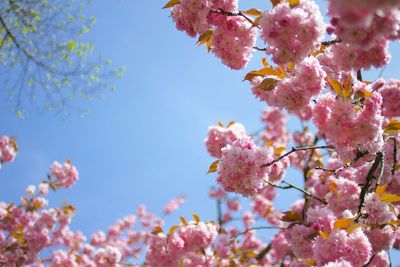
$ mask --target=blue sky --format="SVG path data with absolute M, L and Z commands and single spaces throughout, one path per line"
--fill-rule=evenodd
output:
M 51 204 L 58 205 L 63 199 L 77 206 L 78 210 L 72 224 L 75 229 L 81 229 L 87 236 L 100 229 L 105 229 L 120 217 L 133 213 L 138 205 L 143 203 L 152 211 L 160 213 L 163 205 L 173 197 L 183 194 L 188 195 L 188 201 L 179 212 L 167 220 L 170 225 L 178 222 L 178 216 L 189 216 L 194 212 L 206 220 L 216 219 L 215 203 L 207 198 L 209 187 L 215 184 L 215 176 L 205 174 L 213 159 L 208 156 L 203 144 L 208 126 L 220 121 L 227 123 L 232 120 L 242 122 L 251 133 L 262 127 L 259 119 L 261 110 L 264 106 L 251 94 L 248 84 L 240 81 L 247 70 L 233 71 L 224 66 L 203 47 L 197 47 L 195 40 L 176 30 L 167 10 L 162 10 L 165 1 L 113 1 L 95 1 L 87 10 L 87 14 L 95 16 L 98 20 L 88 38 L 94 42 L 96 51 L 105 55 L 117 66 L 127 66 L 126 77 L 117 82 L 116 93 L 105 92 L 101 98 L 86 103 L 91 112 L 83 119 L 75 117 L 70 120 L 64 120 L 50 113 L 30 114 L 25 120 L 19 120 L 4 108 L 0 121 L 3 126 L 1 134 L 16 136 L 20 151 L 14 163 L 4 166 L 0 173 L 1 186 L 0 191 L 1 201 L 17 201 L 27 185 L 36 184 L 45 179 L 50 164 L 55 160 L 62 162 L 70 158 L 80 173 L 80 181 L 70 190 L 64 190 L 50 196 Z M 295 191 L 284 194 L 284 200 L 278 203 L 280 207 L 287 207 L 292 200 L 299 196 Z M 240 8 L 257 7 L 266 8 L 261 0 L 245 0 Z M 260 67 L 261 52 L 255 52 L 255 57 L 248 67 L 247 71 Z M 393 64 L 385 70 L 385 76 L 395 77 L 397 65 Z M 377 72 L 371 72 L 371 79 L 377 77 Z

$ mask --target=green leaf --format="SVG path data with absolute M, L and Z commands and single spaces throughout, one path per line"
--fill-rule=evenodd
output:
M 73 51 L 74 51 L 77 44 L 75 41 L 69 41 L 68 46 L 68 50 L 72 52 Z

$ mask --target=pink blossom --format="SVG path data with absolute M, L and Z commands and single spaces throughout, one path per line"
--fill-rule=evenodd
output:
M 320 134 L 324 136 L 328 139 L 328 143 L 333 145 L 339 156 L 342 161 L 349 161 L 356 157 L 357 148 L 361 150 L 367 150 L 372 157 L 378 151 L 382 149 L 383 144 L 383 140 L 382 136 L 383 132 L 382 128 L 383 118 L 381 114 L 382 97 L 379 94 L 375 93 L 365 100 L 363 108 L 356 108 L 351 102 L 337 99 L 331 94 L 325 94 L 319 97 L 313 113 L 313 120 L 319 130 Z
M 336 219 L 336 217 L 334 213 L 326 207 L 321 207 L 318 206 L 307 209 L 307 212 L 306 217 L 307 223 L 311 224 L 311 228 L 316 232 L 321 231 L 326 232 L 324 231 L 329 231 L 333 229 L 334 223 Z
M 195 224 L 190 224 L 185 227 L 181 227 L 179 230 L 179 235 L 185 243 L 185 248 L 184 246 L 185 251 L 198 251 L 209 246 L 213 243 L 216 238 L 218 234 L 218 228 L 216 224 L 200 222 Z
M 368 70 L 371 66 L 378 68 L 388 64 L 391 58 L 388 48 L 388 43 L 385 39 L 381 39 L 375 43 L 375 45 L 366 49 L 362 47 L 352 46 L 348 44 L 342 43 L 335 44 L 330 47 L 330 56 L 331 64 L 335 65 L 335 69 L 339 71 L 347 71 L 364 69 Z
M 180 206 L 186 202 L 186 198 L 185 196 L 181 196 L 179 197 L 174 199 L 170 201 L 165 205 L 163 209 L 165 214 L 170 214 L 177 210 Z
M 253 48 L 255 45 L 256 39 L 258 32 L 257 28 L 253 27 L 247 20 L 239 16 L 235 16 L 233 17 L 227 17 L 224 22 L 218 25 L 215 30 L 212 41 L 212 51 L 217 57 L 221 59 L 222 63 L 235 70 L 241 69 L 245 67 L 247 63 L 252 57 Z
M 207 21 L 207 16 L 211 10 L 210 1 L 206 0 L 181 0 L 179 5 L 174 6 L 172 10 L 171 9 L 172 17 L 178 30 L 186 32 L 189 36 L 194 37 L 198 34 L 201 34 L 208 30 L 210 26 Z
M 210 155 L 219 159 L 222 155 L 221 149 L 227 145 L 232 143 L 238 139 L 247 137 L 246 131 L 243 125 L 239 123 L 235 123 L 226 128 L 222 127 L 218 125 L 209 127 L 207 137 L 204 142 Z
M 288 144 L 290 136 L 289 135 L 286 128 L 287 122 L 287 118 L 286 114 L 282 112 L 279 108 L 267 108 L 263 110 L 261 121 L 267 124 L 265 129 L 262 133 L 261 137 L 262 141 L 266 143 L 266 144 L 270 143 L 274 147 L 284 147 Z
M 100 248 L 95 254 L 94 259 L 98 267 L 115 267 L 119 266 L 119 262 L 121 261 L 122 255 L 119 249 L 115 247 L 109 246 L 108 246 L 104 248 Z
M 73 184 L 77 182 L 79 175 L 77 169 L 73 166 L 68 161 L 62 165 L 58 162 L 56 161 L 51 165 L 50 170 L 51 168 L 50 172 L 57 180 L 57 185 L 61 187 L 70 188 Z
M 314 256 L 320 266 L 337 260 L 345 260 L 352 264 L 352 266 L 357 266 L 361 267 L 368 262 L 371 256 L 371 245 L 368 240 L 366 236 L 361 230 L 357 229 L 351 233 L 347 233 L 346 231 L 342 230 L 335 230 L 330 233 L 327 239 L 321 236 L 317 237 L 313 244 L 313 250 Z
M 6 163 L 13 162 L 17 153 L 18 149 L 17 145 L 15 141 L 15 138 L 6 136 L 2 136 L 1 138 L 0 136 L 0 159 L 1 163 Z
M 333 179 L 329 180 L 329 182 L 334 184 L 336 189 L 331 191 L 326 195 L 326 199 L 328 203 L 328 208 L 332 210 L 336 215 L 340 216 L 344 210 L 350 210 L 354 212 L 357 211 L 359 203 L 359 197 L 361 189 L 358 184 L 353 181 L 348 180 L 343 178 Z
M 341 261 L 330 262 L 322 266 L 325 267 L 353 267 L 353 265 L 347 261 L 345 260 L 339 260 Z
M 382 229 L 379 227 L 371 229 L 365 232 L 372 246 L 372 250 L 375 254 L 383 250 L 388 251 L 386 250 L 390 250 L 393 246 L 395 239 L 395 232 L 391 225 L 387 225 Z
M 382 106 L 382 115 L 386 117 L 395 117 L 400 116 L 400 108 L 398 104 L 400 101 L 400 80 L 391 80 L 385 81 L 382 79 L 378 79 L 373 85 L 374 89 L 378 91 L 381 95 L 383 99 Z
M 284 64 L 290 61 L 298 63 L 312 51 L 318 47 L 324 36 L 325 26 L 318 6 L 313 1 L 307 0 L 301 0 L 299 5 L 292 8 L 287 2 L 282 2 L 269 11 L 265 12 L 261 20 L 260 25 L 263 31 L 262 38 L 269 46 L 267 52 L 272 55 L 273 61 L 277 64 Z
M 367 222 L 371 224 L 384 224 L 397 219 L 396 214 L 390 210 L 388 203 L 381 201 L 381 200 L 377 194 L 373 192 L 374 193 L 369 193 L 365 196 L 365 200 L 364 209 L 363 209 L 368 216 L 366 219 Z
M 223 186 L 226 191 L 239 193 L 245 196 L 253 195 L 261 190 L 266 184 L 265 179 L 268 179 L 270 168 L 262 166 L 272 160 L 270 148 L 265 148 L 257 147 L 251 139 L 239 139 L 222 149 L 222 157 L 218 167 L 218 171 L 217 182 Z
M 308 108 L 311 97 L 318 94 L 325 85 L 325 79 L 326 75 L 319 62 L 315 57 L 308 57 L 295 66 L 293 74 L 286 78 L 279 80 L 273 90 L 269 91 L 261 90 L 255 85 L 252 90 L 255 95 L 262 100 L 273 106 L 286 109 L 290 112 L 301 116 Z
M 312 234 L 314 233 L 312 229 L 305 226 L 303 225 L 297 224 L 292 227 L 288 228 L 285 232 L 285 237 L 288 241 L 290 245 L 291 250 L 292 250 L 296 257 L 302 258 L 306 258 L 310 257 L 311 254 L 312 256 Z

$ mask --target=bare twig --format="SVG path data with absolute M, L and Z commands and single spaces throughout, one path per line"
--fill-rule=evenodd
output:
M 267 253 L 271 250 L 272 246 L 270 242 L 265 248 L 258 253 L 256 257 L 257 261 L 261 261 Z
M 277 230 L 281 229 L 285 229 L 286 228 L 282 228 L 275 226 L 257 226 L 259 227 L 255 227 L 249 228 L 244 231 L 237 234 L 236 234 L 235 238 L 241 235 L 243 235 L 251 231 L 255 230 L 270 229 L 275 229 L 273 230 L 279 229 Z
M 258 51 L 264 51 L 264 52 L 268 50 L 265 48 L 260 48 L 255 46 L 252 48 Z
M 265 180 L 266 183 L 273 187 L 279 188 L 282 189 L 290 189 L 292 188 L 301 192 L 306 196 L 313 198 L 319 201 L 324 204 L 328 204 L 324 200 L 318 197 L 313 195 L 304 189 L 303 189 L 288 182 L 284 180 L 281 181 L 282 183 L 287 185 L 288 186 L 283 186 L 277 185 Z
M 359 81 L 363 81 L 361 70 L 358 70 L 357 73 L 357 78 Z
M 328 169 L 321 167 L 315 167 L 315 169 L 321 170 L 329 172 L 333 172 L 331 173 L 336 174 L 340 171 L 344 170 L 344 169 L 349 167 L 365 156 L 369 154 L 368 150 L 363 150 L 357 149 L 356 156 L 355 158 L 350 161 L 350 162 L 345 164 L 339 168 L 335 169 Z
M 396 171 L 397 157 L 397 141 L 395 137 L 393 136 L 389 136 L 386 140 L 386 142 L 390 140 L 394 141 L 393 142 L 393 163 L 391 173 L 391 175 L 394 175 Z
M 333 40 L 321 42 L 321 46 L 322 45 L 328 46 L 333 44 L 340 43 L 341 41 L 340 39 L 337 39 Z
M 315 150 L 312 150 L 307 160 L 304 165 L 303 170 L 303 176 L 304 182 L 306 182 L 308 178 L 307 179 L 307 175 L 310 169 L 310 167 L 309 165 L 311 161 L 313 156 L 314 156 Z M 319 139 L 318 135 L 315 135 L 314 141 L 313 142 L 313 146 L 314 146 L 318 143 Z
M 375 178 L 374 174 L 378 168 L 381 164 L 383 160 L 383 153 L 380 151 L 376 153 L 375 159 L 369 171 L 368 172 L 366 179 L 366 181 L 360 193 L 360 201 L 358 209 L 358 216 L 356 220 L 357 222 L 360 217 L 361 215 L 361 210 L 364 204 L 365 198 L 365 196 L 372 184 L 373 179 Z
M 284 154 L 275 159 L 268 163 L 261 165 L 261 167 L 266 167 L 270 166 L 286 157 L 291 154 L 295 152 L 302 151 L 312 150 L 319 149 L 333 149 L 334 147 L 330 145 L 328 146 L 318 146 L 300 147 L 292 147 L 292 149 Z
M 212 13 L 221 14 L 227 16 L 241 16 L 247 20 L 247 21 L 253 25 L 254 25 L 254 21 L 246 15 L 241 11 L 237 12 L 232 12 L 226 11 L 220 8 L 217 9 L 219 10 L 211 10 Z M 257 25 L 256 27 L 259 29 L 261 29 L 261 27 Z

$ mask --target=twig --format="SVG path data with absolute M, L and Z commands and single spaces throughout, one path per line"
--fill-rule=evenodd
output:
M 222 210 L 221 206 L 222 204 L 220 199 L 217 199 L 217 218 L 219 226 L 220 231 L 221 229 L 223 224 L 222 219 Z
M 358 209 L 358 216 L 356 219 L 357 222 L 361 215 L 361 210 L 364 204 L 365 198 L 365 196 L 369 189 L 372 184 L 372 181 L 374 177 L 374 174 L 378 168 L 381 163 L 383 159 L 383 153 L 380 151 L 376 153 L 375 159 L 369 171 L 368 172 L 366 179 L 366 181 L 360 193 L 360 203 Z
M 361 150 L 357 148 L 356 157 L 350 161 L 351 162 L 345 164 L 339 168 L 335 169 L 328 169 L 321 167 L 315 167 L 315 169 L 321 170 L 329 172 L 333 172 L 331 173 L 336 174 L 340 171 L 344 170 L 344 169 L 349 167 L 365 156 L 369 154 L 368 150 Z
M 327 204 L 326 201 L 325 201 L 322 199 L 313 195 L 307 191 L 288 182 L 284 180 L 282 180 L 282 184 L 283 183 L 287 184 L 290 188 L 293 188 L 303 193 L 304 193 L 304 195 L 308 196 L 317 200 L 324 204 Z
M 390 140 L 394 141 L 393 142 L 393 163 L 391 173 L 391 175 L 394 175 L 396 170 L 397 158 L 397 141 L 395 137 L 393 136 L 389 136 L 386 140 L 386 142 Z
M 235 238 L 241 235 L 243 235 L 249 232 L 250 231 L 254 230 L 271 229 L 283 229 L 285 228 L 281 228 L 276 226 L 257 226 L 259 227 L 255 227 L 249 228 L 244 231 L 237 234 L 236 234 Z
M 267 49 L 265 48 L 260 48 L 255 46 L 252 48 L 258 51 L 267 51 Z
M 265 180 L 265 182 L 271 186 L 282 189 L 288 189 L 292 188 L 297 190 L 301 192 L 306 196 L 313 198 L 319 201 L 324 204 L 328 204 L 324 200 L 318 197 L 313 195 L 307 191 L 286 181 L 284 180 L 280 181 L 283 183 L 287 185 L 288 186 L 282 186 L 274 184 L 269 181 Z
M 217 9 L 219 10 L 211 10 L 210 12 L 218 14 L 221 14 L 227 16 L 241 16 L 247 20 L 247 21 L 253 25 L 254 25 L 254 21 L 246 15 L 241 11 L 234 13 L 236 12 L 232 12 L 226 11 L 220 8 Z M 261 29 L 261 27 L 257 25 L 256 27 L 259 29 Z
M 309 165 L 311 161 L 313 156 L 314 156 L 315 150 L 312 150 L 307 160 L 304 165 L 303 170 L 303 176 L 304 182 L 306 182 L 308 178 L 307 179 L 307 175 L 310 169 L 310 167 Z M 319 140 L 318 134 L 317 136 L 316 134 L 313 143 L 314 147 L 315 146 Z
M 377 255 L 374 254 L 364 266 L 363 264 L 363 267 L 367 267 L 372 261 L 375 257 Z
M 361 70 L 358 70 L 357 73 L 357 78 L 359 81 L 363 81 Z
M 333 40 L 321 42 L 321 46 L 322 45 L 328 46 L 336 43 L 340 43 L 341 41 L 340 39 L 337 39 Z
M 261 167 L 266 167 L 270 166 L 286 157 L 291 154 L 295 152 L 302 151 L 312 150 L 319 149 L 333 149 L 334 147 L 330 145 L 328 146 L 318 146 L 300 147 L 292 147 L 291 151 L 287 152 L 284 154 L 275 159 L 268 163 L 261 165 Z
M 267 245 L 264 249 L 259 252 L 255 258 L 256 258 L 256 260 L 260 262 L 266 254 L 270 251 L 272 247 L 271 243 Z

